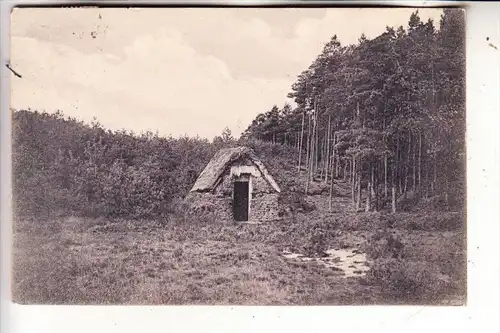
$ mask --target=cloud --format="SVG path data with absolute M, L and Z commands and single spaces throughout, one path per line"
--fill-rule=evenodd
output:
M 224 10 L 209 9 L 205 12 L 203 24 L 192 24 L 177 28 L 186 32 L 185 36 L 188 43 L 194 47 L 200 54 L 212 54 L 225 62 L 235 77 L 285 78 L 291 76 L 295 77 L 304 69 L 308 67 L 332 36 L 337 34 L 343 45 L 356 43 L 363 32 L 369 37 L 375 37 L 385 30 L 386 25 L 393 26 L 406 25 L 414 8 L 386 9 L 354 9 L 350 8 L 336 9 L 304 9 L 292 8 L 285 11 L 278 9 L 263 9 L 250 11 L 250 14 L 241 15 L 245 10 L 236 11 L 228 9 L 223 17 L 219 17 Z M 430 9 L 419 9 L 420 17 L 425 21 L 429 18 L 438 20 L 442 10 Z M 283 24 L 289 31 L 286 35 L 281 32 Z M 293 28 L 287 25 L 287 20 L 294 22 Z M 211 23 L 206 17 L 210 17 L 218 23 Z M 230 29 L 220 29 L 222 24 Z M 269 16 L 274 13 L 274 20 Z
M 12 106 L 16 108 L 61 109 L 64 113 L 88 121 L 95 116 L 109 129 L 157 130 L 164 135 L 198 135 L 210 138 L 219 134 L 226 125 L 236 134 L 240 134 L 257 114 L 268 110 L 275 104 L 281 105 L 287 101 L 286 96 L 297 75 L 309 65 L 332 35 L 337 34 L 343 44 L 354 43 L 363 31 L 371 38 L 384 31 L 386 25 L 406 25 L 412 9 L 391 10 L 315 9 L 275 9 L 259 10 L 202 8 L 130 9 L 104 9 L 100 8 L 74 9 L 37 8 L 33 9 L 16 9 L 12 17 L 11 61 L 14 68 L 24 75 L 22 79 L 12 78 Z M 430 17 L 439 18 L 440 11 L 432 9 L 420 10 L 423 21 Z
M 126 128 L 138 131 L 147 129 L 156 130 L 165 135 L 198 135 L 210 138 L 219 134 L 227 124 L 236 135 L 244 130 L 256 114 L 265 110 L 284 97 L 288 88 L 288 82 L 233 78 L 224 62 L 212 55 L 199 55 L 178 33 L 165 31 L 154 35 L 144 35 L 137 38 L 123 50 L 126 56 L 121 60 L 110 54 L 85 54 L 72 47 L 25 37 L 14 37 L 12 41 L 12 64 L 23 73 L 23 79 L 12 81 L 12 106 L 18 108 L 30 106 L 49 110 L 62 109 L 64 113 L 89 121 L 95 116 L 107 127 L 115 129 Z M 37 54 L 37 58 L 30 55 Z

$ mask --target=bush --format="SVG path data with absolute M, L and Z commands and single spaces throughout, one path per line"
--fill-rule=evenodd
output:
M 360 230 L 369 231 L 391 228 L 394 227 L 395 223 L 394 217 L 390 214 L 386 214 L 379 212 L 359 212 L 361 213 L 352 214 L 345 216 L 342 220 L 342 229 L 350 231 L 356 231 Z
M 341 219 L 343 229 L 351 231 L 373 231 L 397 228 L 404 228 L 412 230 L 425 231 L 454 231 L 462 229 L 465 225 L 465 214 L 458 212 L 440 212 L 414 213 L 405 213 L 391 214 L 379 212 L 363 212 L 359 213 L 347 215 Z
M 105 131 L 97 121 L 90 125 L 68 118 L 64 118 L 61 113 L 52 114 L 26 111 L 15 111 L 13 115 L 13 178 L 14 209 L 16 215 L 52 215 L 56 212 L 62 212 L 68 215 L 122 217 L 138 219 L 145 218 L 163 217 L 170 212 L 174 200 L 185 196 L 202 170 L 215 152 L 212 144 L 206 140 L 195 138 L 165 138 L 149 133 L 138 135 L 124 131 Z
M 183 247 L 181 246 L 177 246 L 179 247 L 176 247 L 172 253 L 173 257 L 178 259 L 181 258 L 184 252 Z
M 453 231 L 462 229 L 465 225 L 465 218 L 464 214 L 455 212 L 439 212 L 435 213 L 430 213 L 414 215 L 409 215 L 408 221 L 405 227 L 411 230 L 428 231 Z
M 310 257 L 319 256 L 321 257 L 324 256 L 327 249 L 327 232 L 321 225 L 317 224 L 310 229 L 306 242 L 304 246 L 305 255 Z
M 366 252 L 369 258 L 373 259 L 386 258 L 402 258 L 404 255 L 404 244 L 398 236 L 394 235 L 387 230 L 383 230 L 375 233 L 371 238 L 369 242 L 366 246 Z
M 382 259 L 375 261 L 367 275 L 367 279 L 372 283 L 379 286 L 387 298 L 391 301 L 406 304 L 426 302 L 429 303 L 438 303 L 439 299 L 448 293 L 452 283 L 445 276 L 441 275 L 437 267 L 429 264 L 429 262 L 409 262 L 399 259 Z
M 291 192 L 288 191 L 280 193 L 278 201 L 281 208 L 282 206 L 284 211 L 290 214 L 301 213 L 308 213 L 312 211 L 316 208 L 314 204 L 307 201 L 306 197 L 303 193 L 297 192 Z

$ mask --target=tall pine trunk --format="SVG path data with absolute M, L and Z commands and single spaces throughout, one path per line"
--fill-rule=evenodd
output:
M 368 179 L 366 190 L 367 189 L 365 212 L 369 212 L 371 209 L 372 191 L 372 184 L 373 179 L 371 173 Z M 369 168 L 371 171 L 371 164 Z
M 445 204 L 447 209 L 449 209 L 450 204 L 449 195 L 449 178 L 447 177 L 445 177 L 444 192 L 444 198 Z
M 433 156 L 433 179 L 431 185 L 431 194 L 434 195 L 436 194 L 437 188 L 437 155 L 434 149 Z M 434 146 L 435 148 L 435 145 Z
M 334 178 L 338 177 L 338 167 L 339 165 L 338 154 L 336 154 L 336 150 L 335 148 L 337 137 L 336 133 L 334 131 L 333 136 L 331 151 L 332 157 L 331 164 L 333 168 L 333 170 L 331 176 L 332 182 L 334 179 Z M 335 172 L 335 176 L 334 174 Z
M 406 156 L 405 170 L 404 189 L 404 198 L 406 199 L 407 196 L 408 186 L 409 169 L 410 165 L 411 147 L 411 133 L 409 129 L 408 134 L 408 144 Z
M 309 164 L 310 157 L 311 151 L 310 153 L 311 137 L 311 115 L 309 115 L 308 118 L 308 128 L 306 156 L 306 175 L 305 194 L 307 195 L 309 187 L 309 174 L 310 162 Z
M 422 154 L 422 134 L 420 130 L 419 133 L 419 143 L 418 162 L 418 184 L 419 192 L 421 191 L 422 185 L 421 178 Z
M 356 196 L 355 198 L 356 190 L 355 192 L 356 188 L 356 159 L 354 155 L 353 154 L 351 168 L 352 168 L 351 175 L 351 185 L 352 203 L 355 204 L 356 202 Z
M 349 161 L 348 163 L 347 157 L 344 161 L 343 178 L 344 183 L 347 179 L 347 177 L 348 171 L 347 173 L 348 167 Z
M 388 158 L 386 153 L 384 151 L 384 200 L 387 200 L 388 196 Z
M 399 136 L 397 138 L 396 157 L 397 155 L 396 165 L 397 169 L 397 173 L 396 177 L 398 181 L 398 194 L 400 194 L 402 193 L 402 189 L 401 164 L 400 147 L 400 143 Z
M 338 180 L 339 177 L 341 165 L 340 164 L 341 161 L 339 156 L 338 155 L 337 153 L 334 159 L 334 162 L 336 166 L 335 175 L 335 176 Z M 336 161 L 335 163 L 335 159 L 336 157 Z
M 330 161 L 330 146 L 331 126 L 331 115 L 329 115 L 328 119 L 328 123 L 326 139 L 326 145 L 325 172 L 325 184 L 329 183 L 328 182 L 329 171 Z
M 305 116 L 305 112 L 303 112 L 302 117 L 301 129 L 299 145 L 299 150 L 298 167 L 298 171 L 300 174 L 301 162 L 302 154 L 303 138 L 304 130 Z
M 417 179 L 417 161 L 416 152 L 417 150 L 414 143 L 414 145 L 412 150 L 413 154 L 413 164 L 412 171 L 413 189 L 414 193 L 416 193 Z
M 358 181 L 357 182 L 357 190 L 356 207 L 356 211 L 359 211 L 361 203 L 362 191 L 362 185 L 361 187 L 362 178 L 361 174 L 362 170 L 362 165 L 361 162 L 359 166 L 358 170 L 359 169 L 357 177 Z
M 321 173 L 320 180 L 326 182 L 324 179 L 327 177 L 328 173 L 328 168 L 327 170 L 328 162 L 328 157 L 327 153 L 328 147 L 327 143 L 328 135 L 328 131 L 324 131 L 321 141 L 321 161 L 320 165 Z
M 319 137 L 318 122 L 319 112 L 315 111 L 315 149 L 314 162 L 313 177 L 317 172 L 318 168 L 318 164 L 320 152 L 319 145 Z
M 318 169 L 319 158 L 321 153 L 319 145 L 320 144 L 319 135 L 319 127 L 318 129 L 319 123 L 319 114 L 320 116 L 319 109 L 319 102 L 316 102 L 315 115 L 315 143 L 316 151 L 314 163 L 314 173 L 316 173 Z
M 392 213 L 396 213 L 396 201 L 397 197 L 396 180 L 396 174 L 394 166 L 392 169 L 392 201 L 391 209 Z
M 377 164 L 373 164 L 371 170 L 371 187 L 372 205 L 372 209 L 373 207 L 375 211 L 378 211 L 379 203 L 378 186 L 379 184 L 377 174 L 378 171 Z
M 386 128 L 386 116 L 387 98 L 385 98 L 384 108 L 383 115 L 383 145 L 384 151 L 383 155 L 384 161 L 384 201 L 387 200 L 388 196 L 388 158 L 386 150 L 387 145 Z
M 331 170 L 329 197 L 329 209 L 331 212 L 332 208 L 333 191 L 334 185 L 334 180 L 335 164 L 333 161 L 330 166 Z M 333 145 L 332 150 L 332 158 L 336 157 L 335 156 L 335 149 Z M 335 143 L 335 133 L 333 136 L 333 143 Z
M 314 180 L 313 176 L 314 168 L 314 152 L 315 148 L 314 143 L 314 123 L 313 125 L 313 134 L 311 137 L 311 152 L 309 155 L 309 162 L 308 160 L 309 166 L 309 170 L 308 181 L 310 182 Z
M 311 144 L 311 149 L 310 158 L 309 165 L 310 163 L 309 176 L 312 181 L 315 170 L 314 167 L 314 163 L 316 152 L 315 154 L 316 148 L 315 144 L 316 142 L 316 123 L 317 125 L 316 116 L 317 116 L 316 111 L 314 111 L 313 116 L 312 133 L 310 142 Z

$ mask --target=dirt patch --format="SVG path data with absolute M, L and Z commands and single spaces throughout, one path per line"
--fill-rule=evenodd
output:
M 353 248 L 348 248 L 346 249 L 330 249 L 325 252 L 326 256 L 320 257 L 308 257 L 302 254 L 291 252 L 287 250 L 283 250 L 283 255 L 286 259 L 306 262 L 312 261 L 327 267 L 343 272 L 343 277 L 360 277 L 365 275 L 369 271 L 369 267 L 366 255 L 357 249 Z

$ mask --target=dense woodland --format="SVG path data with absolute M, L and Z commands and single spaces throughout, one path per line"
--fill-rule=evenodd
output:
M 152 217 L 169 213 L 175 204 L 175 200 L 185 195 L 201 171 L 217 149 L 234 141 L 230 133 L 226 132 L 212 142 L 205 139 L 184 137 L 177 139 L 170 137 L 166 138 L 150 132 L 139 134 L 124 130 L 118 131 L 105 130 L 96 120 L 90 125 L 72 118 L 67 118 L 60 112 L 53 114 L 27 110 L 13 111 L 13 180 L 14 210 L 17 214 L 47 216 L 56 213 L 97 216 Z
M 437 30 L 432 21 L 421 22 L 417 11 L 411 16 L 407 29 L 388 27 L 383 34 L 371 40 L 362 35 L 357 45 L 342 46 L 335 36 L 326 44 L 322 53 L 298 78 L 289 95 L 297 104 L 296 109 L 287 104 L 281 109 L 275 106 L 268 112 L 258 115 L 239 140 L 235 140 L 227 129 L 211 142 L 201 138 L 181 138 L 163 137 L 150 132 L 137 134 L 127 131 L 113 131 L 105 129 L 95 120 L 91 125 L 66 117 L 60 112 L 53 114 L 28 110 L 13 111 L 13 172 L 14 210 L 17 214 L 42 216 L 57 213 L 100 216 L 120 216 L 132 218 L 154 217 L 171 213 L 194 183 L 198 175 L 216 151 L 222 147 L 238 144 L 250 145 L 263 155 L 292 157 L 296 164 L 296 179 L 302 193 L 310 192 L 311 181 L 322 182 L 332 190 L 334 181 L 350 181 L 353 206 L 360 210 L 398 210 L 399 198 L 439 198 L 447 206 L 462 207 L 465 188 L 465 68 L 463 11 L 445 10 Z M 276 176 L 281 170 L 271 170 Z
M 445 9 L 437 30 L 434 21 L 421 22 L 417 11 L 411 15 L 407 29 L 388 27 L 384 33 L 372 40 L 362 35 L 356 45 L 343 46 L 334 35 L 308 69 L 304 70 L 293 85 L 289 97 L 294 99 L 297 105 L 294 110 L 288 103 L 281 109 L 275 105 L 268 112 L 259 114 L 245 132 L 243 136 L 297 147 L 297 169 L 305 171 L 308 176 L 304 190 L 308 192 L 309 180 L 321 179 L 326 183 L 331 179 L 342 179 L 350 182 L 352 189 L 352 201 L 357 209 L 374 210 L 387 207 L 396 212 L 399 198 L 439 198 L 444 206 L 459 207 L 463 205 L 465 190 L 465 39 L 464 12 L 456 9 Z
M 206 139 L 185 137 L 177 138 L 160 136 L 156 133 L 148 132 L 138 134 L 125 130 L 115 131 L 107 130 L 97 121 L 87 124 L 70 117 L 65 117 L 62 112 L 52 113 L 24 110 L 13 110 L 13 201 L 15 215 L 22 216 L 50 217 L 54 215 L 96 216 L 138 218 L 150 218 L 164 216 L 174 213 L 207 163 L 219 149 L 240 144 L 246 145 L 267 156 L 290 156 L 294 148 L 252 140 L 236 140 L 227 128 L 210 142 Z

